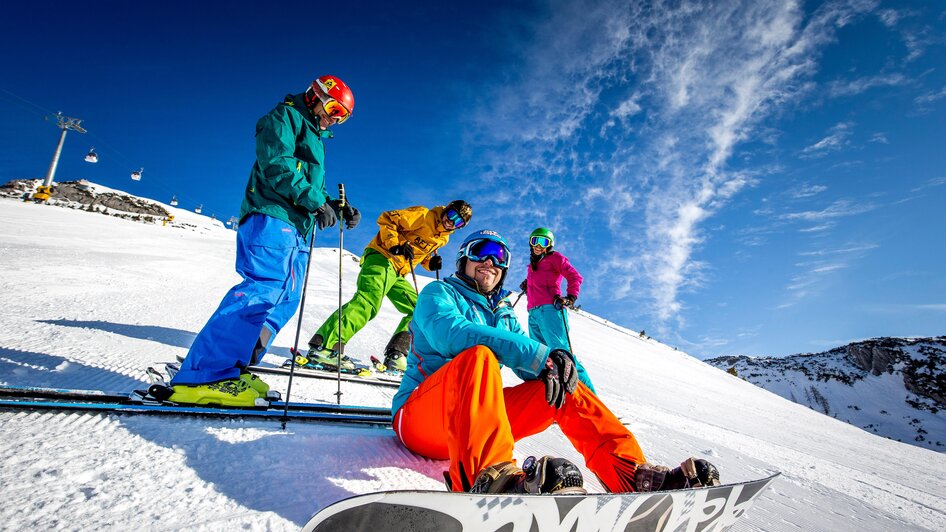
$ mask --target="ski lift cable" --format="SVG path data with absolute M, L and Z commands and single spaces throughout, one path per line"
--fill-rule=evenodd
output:
M 158 188 L 166 194 L 171 194 L 177 197 L 179 204 L 181 201 L 194 205 L 203 205 L 199 201 L 185 194 L 181 194 L 176 191 L 174 187 L 170 187 L 162 177 L 153 173 L 149 173 L 148 182 L 148 186 Z M 96 140 L 95 145 L 104 147 L 105 150 L 96 150 L 97 155 L 104 151 L 107 155 L 117 155 L 121 162 L 128 164 L 130 168 L 141 167 L 140 161 L 136 163 L 122 152 L 114 147 L 100 136 L 90 131 L 86 131 L 88 135 Z M 44 117 L 57 114 L 45 108 L 4 88 L 0 87 L 0 93 L 4 93 L 17 103 L 34 114 Z
M 32 113 L 33 113 L 43 117 L 56 114 L 55 112 L 48 110 L 43 107 L 20 96 L 0 87 L 0 92 L 6 93 L 8 95 L 14 97 L 12 98 L 19 101 L 17 103 L 21 102 L 29 105 L 30 107 L 22 106 Z
M 166 195 L 176 195 L 180 204 L 182 202 L 195 205 L 200 203 L 197 199 L 193 198 L 186 194 L 182 194 L 177 191 L 175 187 L 171 187 L 162 177 L 160 173 L 156 174 L 152 171 L 148 173 L 147 181 L 148 187 L 153 187 L 158 189 Z M 123 153 L 112 146 L 100 136 L 91 132 L 88 134 L 97 140 L 96 144 L 105 146 L 108 153 L 112 153 L 119 156 L 122 161 L 128 164 L 133 168 L 136 166 L 142 168 L 141 164 L 135 165 L 131 159 Z M 146 179 L 141 176 L 140 180 Z M 139 170 L 132 170 L 133 173 Z

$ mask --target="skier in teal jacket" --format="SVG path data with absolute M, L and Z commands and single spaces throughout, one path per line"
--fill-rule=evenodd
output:
M 277 334 L 295 312 L 299 303 L 309 255 L 309 242 L 315 225 L 322 229 L 334 226 L 342 216 L 349 228 L 354 228 L 361 217 L 357 210 L 329 197 L 325 187 L 324 148 L 323 139 L 332 135 L 328 128 L 343 122 L 350 116 L 354 102 L 350 89 L 335 76 L 321 76 L 304 93 L 288 96 L 270 112 L 258 120 L 256 127 L 256 158 L 245 192 L 237 238 L 236 270 L 244 280 L 229 290 L 211 318 L 196 337 L 172 382 L 174 392 L 169 400 L 182 403 L 251 406 L 269 393 L 269 385 L 247 372 L 247 367 L 258 362 Z

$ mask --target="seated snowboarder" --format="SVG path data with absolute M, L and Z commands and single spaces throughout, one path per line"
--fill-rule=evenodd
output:
M 442 258 L 433 252 L 447 244 L 451 234 L 469 222 L 472 216 L 471 206 L 462 200 L 455 200 L 447 205 L 428 209 L 422 206 L 384 212 L 378 217 L 379 232 L 366 248 L 361 260 L 356 293 L 341 309 L 342 320 L 341 335 L 339 339 L 339 312 L 335 312 L 323 323 L 309 341 L 310 348 L 306 357 L 309 362 L 337 368 L 339 353 L 346 342 L 377 315 L 385 296 L 389 299 L 397 310 L 404 314 L 384 351 L 384 365 L 389 369 L 404 371 L 410 343 L 410 334 L 407 330 L 417 299 L 416 289 L 403 277 L 420 265 L 431 271 L 438 271 L 442 265 Z M 345 356 L 341 363 L 342 369 L 354 369 L 354 364 Z
M 580 469 L 564 458 L 527 458 L 520 469 L 513 459 L 514 442 L 542 431 L 555 422 L 583 456 L 586 464 L 611 492 L 653 491 L 719 484 L 717 468 L 705 460 L 689 458 L 675 469 L 648 464 L 634 435 L 605 406 L 599 397 L 578 381 L 574 360 L 567 350 L 551 348 L 525 336 L 508 301 L 509 292 L 502 288 L 511 259 L 506 241 L 495 231 L 479 231 L 469 236 L 462 244 L 456 258 L 456 273 L 442 282 L 428 284 L 419 296 L 410 329 L 413 338 L 408 367 L 392 405 L 394 430 L 402 443 L 412 451 L 433 459 L 450 459 L 450 466 L 445 475 L 449 489 L 482 493 L 584 493 Z M 516 386 L 503 388 L 499 364 L 508 366 L 526 381 Z

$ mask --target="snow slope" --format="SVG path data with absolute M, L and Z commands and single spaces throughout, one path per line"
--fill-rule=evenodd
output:
M 424 459 L 401 448 L 390 429 L 292 423 L 283 431 L 276 422 L 160 418 L 78 413 L 0 411 L 0 522 L 5 529 L 212 530 L 237 527 L 250 530 L 293 530 L 317 510 L 345 496 L 385 489 L 442 489 L 443 462 Z M 572 341 L 606 403 L 634 430 L 650 460 L 673 464 L 691 454 L 712 460 L 726 481 L 741 481 L 781 471 L 783 476 L 736 528 L 743 530 L 946 530 L 946 455 L 881 438 L 746 383 L 689 356 L 593 316 L 580 313 L 572 316 Z M 206 221 L 199 231 L 137 223 L 98 214 L 0 199 L 0 384 L 129 390 L 146 382 L 145 367 L 180 356 L 237 277 L 233 270 L 235 233 Z M 317 239 L 302 333 L 305 340 L 337 304 L 339 257 L 331 232 Z M 348 346 L 355 358 L 379 352 L 399 317 L 389 305 Z M 554 453 L 581 461 L 557 428 L 518 443 L 515 457 Z M 342 383 L 344 403 L 388 406 L 394 390 L 357 383 Z M 334 402 L 335 382 L 301 378 L 293 382 L 293 400 Z M 274 340 L 277 347 L 265 362 L 278 363 L 295 340 L 296 320 Z M 353 293 L 358 258 L 346 251 L 342 259 L 345 299 Z M 286 378 L 271 375 L 265 380 L 285 393 Z M 600 492 L 602 486 L 586 471 L 588 488 Z M 520 319 L 525 320 L 525 304 L 519 304 Z

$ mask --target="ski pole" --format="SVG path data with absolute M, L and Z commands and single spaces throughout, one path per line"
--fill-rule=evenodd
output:
M 343 277 L 342 273 L 343 235 L 344 220 L 339 220 L 339 267 L 338 278 L 339 282 L 338 297 L 338 355 L 337 372 L 337 390 L 336 394 L 337 400 L 337 404 L 341 405 L 341 398 L 342 394 L 341 387 L 341 368 L 344 352 L 344 345 L 342 341 L 342 299 Z M 344 219 L 344 208 L 346 205 L 346 199 L 344 185 L 340 182 L 338 186 L 340 206 L 340 212 Z
M 515 308 L 516 305 L 521 298 L 522 296 L 525 292 L 520 292 L 519 294 L 512 305 L 512 308 Z
M 412 276 L 413 282 L 415 288 L 415 292 L 419 295 L 419 291 L 416 276 L 414 269 L 415 266 L 412 259 L 409 261 L 410 265 L 410 272 Z
M 437 282 L 438 281 L 440 281 L 440 275 L 439 270 L 438 268 L 435 272 Z M 438 256 L 437 252 L 435 250 L 434 255 L 434 256 Z
M 570 335 L 569 328 L 567 323 L 566 314 L 566 308 L 564 305 L 561 309 L 561 314 L 564 328 L 569 347 L 569 352 L 574 354 L 571 340 L 570 339 Z
M 308 249 L 309 254 L 307 258 L 301 299 L 300 304 L 298 321 L 293 348 L 291 354 L 293 362 L 290 366 L 290 370 L 285 402 L 284 410 L 282 418 L 280 418 L 282 430 L 285 430 L 288 419 L 288 411 L 291 393 L 291 388 L 294 374 L 295 362 L 294 358 L 298 352 L 298 348 L 302 322 L 304 311 L 311 260 L 314 244 L 315 232 L 315 226 L 313 226 Z

